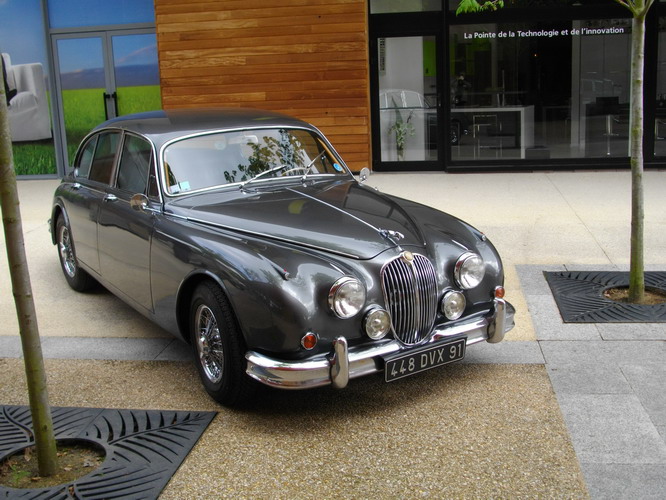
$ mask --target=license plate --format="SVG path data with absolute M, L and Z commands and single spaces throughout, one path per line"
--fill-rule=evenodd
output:
M 385 365 L 385 381 L 389 382 L 427 370 L 442 365 L 461 360 L 464 358 L 466 345 L 466 338 L 458 338 L 458 339 L 415 350 L 389 357 L 384 357 Z

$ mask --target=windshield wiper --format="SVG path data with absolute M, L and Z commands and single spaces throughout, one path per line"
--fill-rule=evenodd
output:
M 301 182 L 305 182 L 312 166 L 318 160 L 326 153 L 326 150 L 323 150 L 305 167 L 303 176 L 301 178 Z
M 240 191 L 244 190 L 245 186 L 269 174 L 280 171 L 288 167 L 283 164 L 278 166 L 277 166 L 262 172 L 245 181 L 240 184 Z

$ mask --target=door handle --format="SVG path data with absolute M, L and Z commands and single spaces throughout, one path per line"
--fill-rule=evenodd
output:
M 106 196 L 105 194 L 104 201 L 107 202 L 114 202 L 118 200 L 117 196 L 116 196 L 112 194 L 107 194 Z
M 118 105 L 118 97 L 117 92 L 114 91 L 111 95 L 112 100 L 113 98 L 114 105 L 115 117 L 117 117 L 119 116 Z
M 114 91 L 113 93 L 109 93 L 103 92 L 103 103 L 105 115 L 105 119 L 107 120 L 109 119 L 108 112 L 107 103 L 108 99 L 113 99 L 115 117 L 119 116 L 118 109 L 118 105 L 117 92 Z
M 105 92 L 103 94 L 103 105 L 105 117 L 105 121 L 109 119 L 107 105 L 107 101 L 111 96 L 111 95 Z

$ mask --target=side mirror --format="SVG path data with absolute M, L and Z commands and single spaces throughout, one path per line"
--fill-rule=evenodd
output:
M 363 183 L 368 179 L 371 173 L 370 169 L 367 167 L 365 167 L 360 171 L 359 176 L 359 180 L 362 184 Z
M 130 201 L 130 205 L 133 210 L 140 211 L 144 211 L 148 208 L 148 204 L 149 200 L 144 194 L 136 194 L 131 197 Z

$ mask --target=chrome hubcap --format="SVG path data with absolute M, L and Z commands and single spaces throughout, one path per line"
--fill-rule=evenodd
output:
M 65 272 L 70 278 L 74 278 L 76 273 L 76 262 L 74 256 L 69 233 L 67 226 L 62 226 L 60 231 L 58 247 L 63 268 Z
M 224 352 L 217 321 L 211 309 L 202 303 L 197 309 L 195 317 L 196 338 L 195 338 L 198 355 L 203 370 L 210 382 L 217 383 L 222 379 L 224 366 Z

